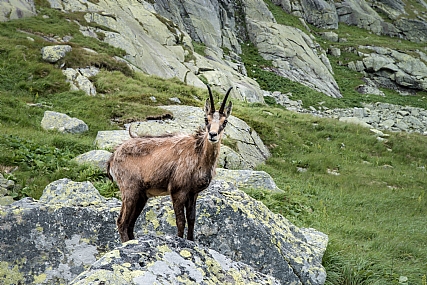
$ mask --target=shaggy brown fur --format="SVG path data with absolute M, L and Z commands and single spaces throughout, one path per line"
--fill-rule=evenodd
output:
M 169 135 L 153 137 L 149 136 L 129 139 L 117 148 L 109 160 L 107 166 L 107 173 L 119 186 L 122 197 L 122 207 L 117 222 L 118 230 L 123 242 L 134 239 L 133 231 L 135 223 L 149 198 L 154 196 L 171 195 L 179 237 L 183 237 L 186 220 L 188 225 L 187 234 L 187 239 L 194 240 L 194 225 L 196 213 L 196 200 L 199 192 L 207 188 L 215 174 L 215 169 L 220 150 L 220 146 L 224 128 L 231 113 L 232 106 L 231 101 L 225 109 L 225 103 L 232 88 L 229 88 L 219 111 L 215 111 L 211 90 L 208 85 L 210 100 L 206 100 L 205 108 L 206 116 L 206 124 L 205 129 L 199 129 L 194 135 Z

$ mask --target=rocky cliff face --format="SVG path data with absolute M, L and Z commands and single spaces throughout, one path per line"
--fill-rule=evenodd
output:
M 223 92 L 231 85 L 236 86 L 236 91 L 232 93 L 233 97 L 252 102 L 263 102 L 262 92 L 257 82 L 248 77 L 240 58 L 241 44 L 248 41 L 254 44 L 265 59 L 271 60 L 276 68 L 275 73 L 301 83 L 332 97 L 340 98 L 341 94 L 332 72 L 326 53 L 313 39 L 309 32 L 278 24 L 263 0 L 247 0 L 235 2 L 193 0 L 189 1 L 138 1 L 106 0 L 82 3 L 78 1 L 49 0 L 50 5 L 65 12 L 70 11 L 84 12 L 86 21 L 106 26 L 106 30 L 86 26 L 81 22 L 81 30 L 84 35 L 97 38 L 126 51 L 125 59 L 137 70 L 166 78 L 175 77 L 191 85 L 202 87 L 207 82 Z M 339 22 L 357 26 L 377 33 L 419 42 L 427 41 L 427 4 L 422 0 L 417 7 L 398 1 L 357 1 L 349 0 L 338 2 L 319 0 L 314 1 L 298 0 L 274 0 L 272 2 L 305 21 L 323 29 L 336 29 Z M 13 4 L 2 4 L 0 9 L 5 10 L 3 20 L 31 15 L 35 12 L 34 4 L 28 3 L 15 2 L 15 12 L 11 11 Z M 204 51 L 200 54 L 194 51 L 194 42 L 204 45 Z

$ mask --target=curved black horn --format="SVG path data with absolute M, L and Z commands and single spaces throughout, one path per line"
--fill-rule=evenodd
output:
M 219 113 L 223 113 L 224 111 L 225 106 L 227 99 L 229 95 L 229 94 L 233 88 L 234 87 L 230 87 L 226 93 L 225 97 L 224 97 L 223 101 L 219 110 Z
M 212 92 L 210 88 L 210 85 L 209 84 L 205 85 L 207 86 L 209 93 L 210 100 L 211 104 L 211 112 L 214 113 L 215 111 L 215 106 L 213 97 Z

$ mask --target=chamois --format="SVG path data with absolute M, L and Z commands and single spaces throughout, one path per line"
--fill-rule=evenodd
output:
M 204 109 L 205 113 L 205 128 L 200 127 L 194 134 L 190 135 L 177 134 L 173 135 L 151 136 L 133 137 L 117 147 L 107 163 L 107 172 L 110 178 L 116 182 L 121 191 L 122 205 L 117 221 L 118 230 L 123 243 L 134 238 L 134 226 L 148 199 L 155 196 L 171 195 L 179 237 L 183 238 L 186 220 L 188 227 L 186 236 L 188 240 L 194 240 L 194 226 L 196 214 L 196 200 L 199 192 L 207 188 L 214 176 L 224 129 L 232 110 L 232 101 L 226 106 L 226 102 L 232 87 L 229 88 L 222 102 L 220 109 L 216 111 L 211 89 L 208 84 L 209 97 L 206 101 Z

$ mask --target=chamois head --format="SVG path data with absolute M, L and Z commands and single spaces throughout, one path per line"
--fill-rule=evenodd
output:
M 212 92 L 209 85 L 207 86 L 209 93 L 209 97 L 206 101 L 205 106 L 205 118 L 206 130 L 208 134 L 208 140 L 212 143 L 217 143 L 221 139 L 223 131 L 227 123 L 227 120 L 231 113 L 232 109 L 232 102 L 230 101 L 227 107 L 225 107 L 228 96 L 232 89 L 232 87 L 229 88 L 224 98 L 220 108 L 217 112 L 215 109 L 215 106 L 213 97 Z

